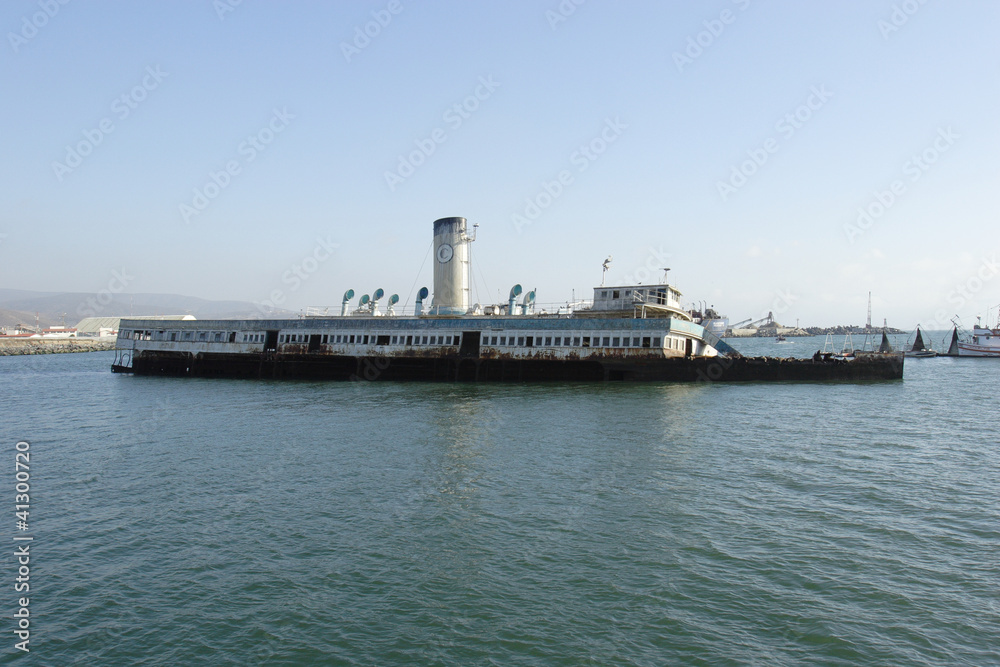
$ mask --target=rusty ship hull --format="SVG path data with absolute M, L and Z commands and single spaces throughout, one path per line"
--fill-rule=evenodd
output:
M 348 381 L 523 382 L 563 381 L 622 382 L 842 382 L 897 380 L 903 378 L 903 355 L 874 355 L 848 360 L 838 358 L 792 359 L 765 357 L 705 357 L 667 356 L 639 350 L 632 354 L 596 352 L 582 357 L 576 354 L 561 356 L 542 353 L 526 358 L 510 354 L 480 351 L 477 355 L 463 354 L 457 348 L 405 354 L 341 354 L 330 352 L 299 350 L 248 352 L 190 352 L 171 350 L 144 350 L 116 364 L 114 370 L 142 375 L 268 379 L 303 379 Z

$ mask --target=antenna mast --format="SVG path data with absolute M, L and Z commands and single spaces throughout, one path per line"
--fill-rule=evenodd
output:
M 870 330 L 872 328 L 871 321 L 871 292 L 869 292 L 868 298 L 867 321 L 866 325 L 866 329 Z

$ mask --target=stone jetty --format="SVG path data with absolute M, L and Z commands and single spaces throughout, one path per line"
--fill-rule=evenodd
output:
M 115 340 L 103 340 L 83 338 L 46 339 L 36 338 L 0 338 L 0 356 L 29 355 L 59 353 L 70 353 L 114 350 Z

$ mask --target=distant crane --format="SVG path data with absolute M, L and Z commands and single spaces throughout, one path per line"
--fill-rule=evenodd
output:
M 731 329 L 737 329 L 746 327 L 749 328 L 758 328 L 762 325 L 769 325 L 774 323 L 773 312 L 771 310 L 765 317 L 755 320 L 747 319 L 730 326 Z

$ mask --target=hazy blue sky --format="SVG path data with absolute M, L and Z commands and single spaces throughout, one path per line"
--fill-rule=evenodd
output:
M 509 3 L 422 1 L 340 2 L 7 0 L 1 4 L 0 107 L 0 287 L 42 290 L 164 292 L 261 302 L 277 296 L 284 308 L 337 304 L 344 290 L 397 292 L 412 304 L 414 288 L 432 283 L 428 250 L 435 218 L 460 215 L 481 226 L 473 251 L 479 302 L 492 302 L 518 281 L 545 303 L 589 295 L 607 255 L 614 255 L 608 282 L 656 279 L 664 265 L 688 301 L 708 301 L 735 320 L 773 312 L 785 324 L 863 323 L 870 290 L 875 320 L 904 328 L 961 315 L 967 325 L 1000 303 L 1000 235 L 996 200 L 1000 144 L 1000 4 L 990 0 L 916 0 L 641 2 L 550 0 Z

